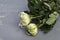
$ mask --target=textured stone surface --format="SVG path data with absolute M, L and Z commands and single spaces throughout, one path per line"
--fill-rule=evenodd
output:
M 19 15 L 18 17 L 19 12 L 26 10 L 28 10 L 27 4 L 27 0 L 0 0 L 0 40 L 60 40 L 60 17 L 58 20 L 55 26 L 52 31 L 51 31 L 47 34 L 43 34 L 40 30 L 37 36 L 35 37 L 28 36 L 26 35 L 24 30 L 23 30 L 18 26 L 19 22 Z

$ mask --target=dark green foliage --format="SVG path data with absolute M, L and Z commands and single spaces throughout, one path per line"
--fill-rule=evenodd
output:
M 47 32 L 52 28 L 53 28 L 53 24 L 55 24 L 55 22 L 51 25 L 46 24 L 46 22 L 49 17 L 49 15 L 53 13 L 53 12 L 57 12 L 60 13 L 60 0 L 28 0 L 28 7 L 30 11 L 29 14 L 33 17 L 37 17 L 35 18 L 34 18 L 30 21 L 37 24 L 38 25 L 38 29 L 39 27 L 42 31 Z M 38 17 L 39 16 L 41 17 Z

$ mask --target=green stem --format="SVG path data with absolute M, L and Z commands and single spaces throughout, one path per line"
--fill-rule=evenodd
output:
M 31 17 L 31 19 L 34 19 L 40 17 L 42 16 L 37 16 L 35 17 Z

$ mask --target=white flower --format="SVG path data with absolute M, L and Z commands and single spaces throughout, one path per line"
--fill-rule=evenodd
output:
M 30 17 L 27 13 L 21 12 L 20 19 L 21 17 L 21 23 L 23 26 L 27 26 L 30 22 Z
M 27 27 L 29 33 L 34 36 L 38 33 L 38 29 L 36 24 L 32 23 L 30 23 Z

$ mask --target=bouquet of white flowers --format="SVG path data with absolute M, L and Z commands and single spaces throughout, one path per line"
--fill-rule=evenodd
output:
M 22 26 L 26 27 L 27 30 L 29 34 L 34 36 L 38 33 L 38 29 L 39 29 L 45 33 L 49 32 L 53 27 L 53 26 L 56 22 L 57 18 L 59 17 L 60 9 L 60 1 L 58 0 L 28 0 L 28 7 L 30 11 L 23 12 L 19 13 L 21 14 L 20 17 L 21 19 L 19 25 L 21 22 Z

